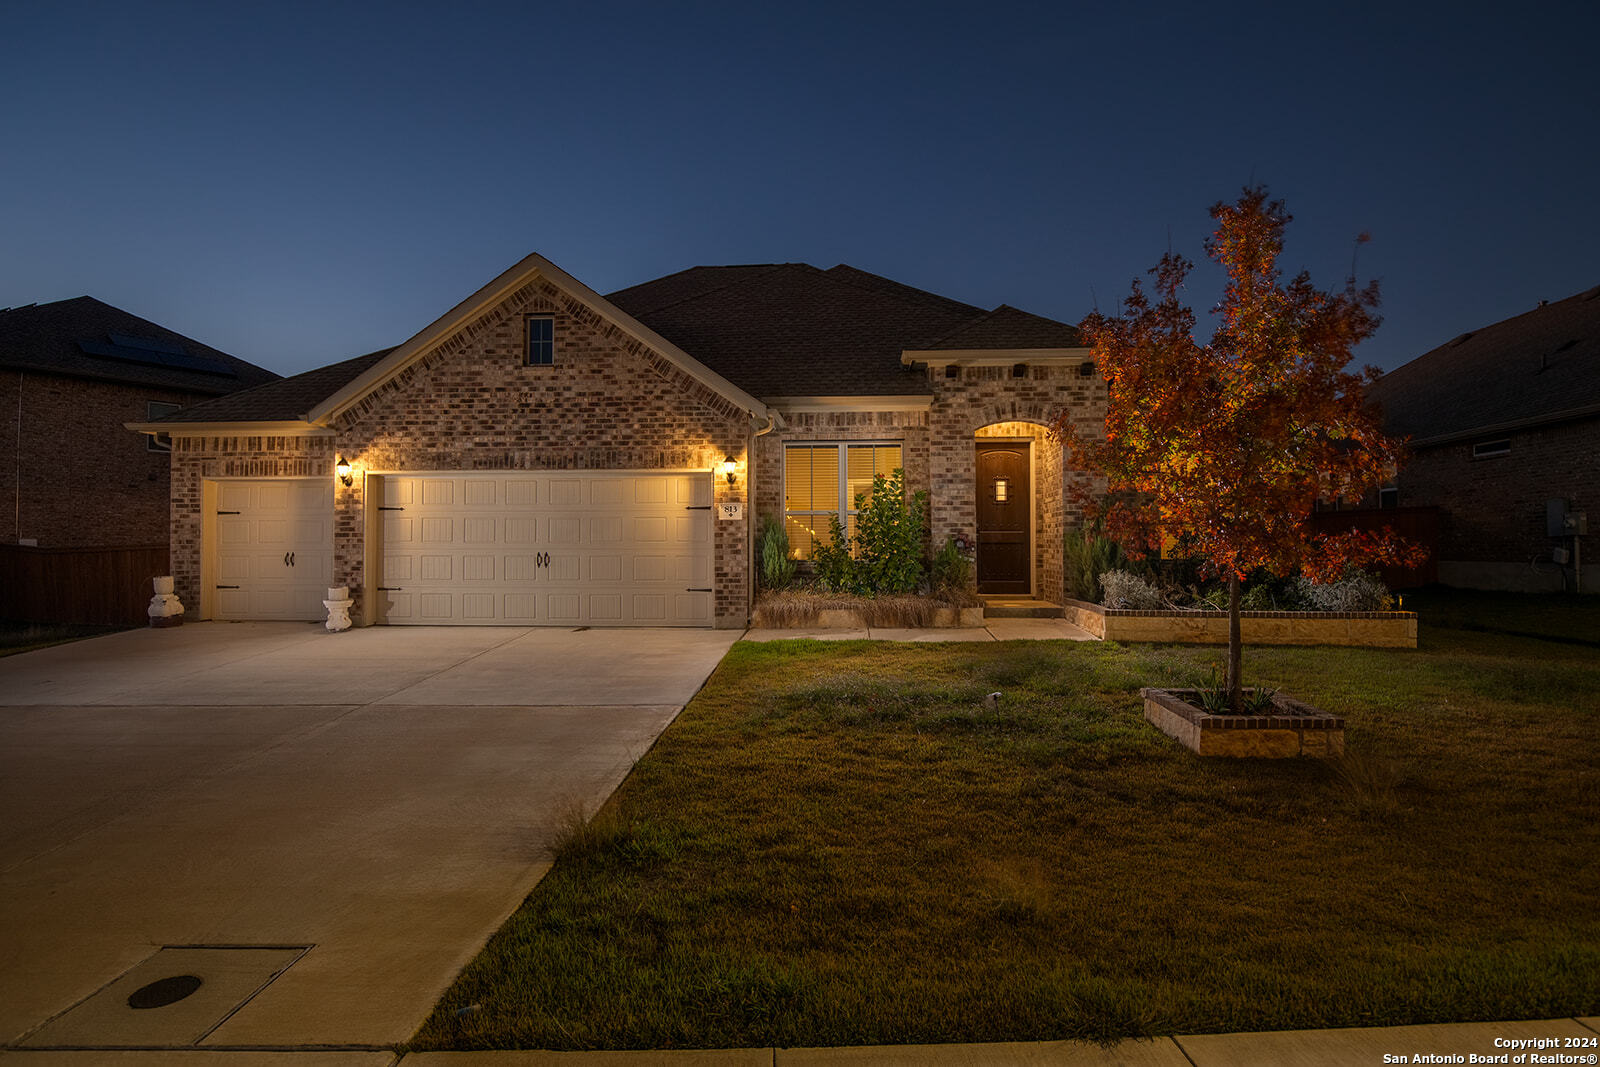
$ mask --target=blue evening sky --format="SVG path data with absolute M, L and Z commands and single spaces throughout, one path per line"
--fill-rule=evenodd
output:
M 1331 288 L 1343 284 L 1357 233 L 1370 231 L 1357 270 L 1383 282 L 1385 324 L 1356 358 L 1391 368 L 1461 332 L 1600 284 L 1600 81 L 1594 69 L 1600 10 L 1588 3 L 1454 4 L 873 3 L 281 3 L 52 0 L 8 8 L 0 39 L 0 307 L 91 295 L 285 374 L 400 342 L 531 250 L 540 252 L 601 293 L 698 264 L 804 261 L 824 268 L 843 262 L 988 308 L 1002 302 L 1068 321 L 1113 305 L 1168 246 L 1201 260 L 1209 205 L 1261 181 L 1294 213 L 1284 264 Z M 1191 289 L 1201 318 L 1220 286 L 1204 265 Z

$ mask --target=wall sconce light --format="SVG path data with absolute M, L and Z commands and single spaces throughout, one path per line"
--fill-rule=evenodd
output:
M 722 472 L 725 474 L 727 482 L 730 486 L 734 485 L 736 477 L 736 472 L 737 464 L 734 458 L 730 455 L 725 458 L 721 465 Z
M 352 468 L 350 463 L 341 455 L 336 459 L 335 470 L 336 474 L 340 481 L 347 487 L 353 484 Z

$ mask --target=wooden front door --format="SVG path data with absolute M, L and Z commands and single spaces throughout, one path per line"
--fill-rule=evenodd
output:
M 977 542 L 977 580 L 979 593 L 1028 595 L 1031 591 L 1031 532 L 1029 461 L 1029 443 L 978 443 L 976 456 Z

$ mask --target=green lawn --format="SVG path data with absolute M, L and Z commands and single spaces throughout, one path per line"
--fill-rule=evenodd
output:
M 868 642 L 740 644 L 595 820 L 567 837 L 555 868 L 452 988 L 417 1036 L 415 1048 L 658 1048 L 1023 1040 L 1562 1016 L 1600 1012 L 1600 711 L 1600 657 L 1593 646 L 1467 629 L 1472 607 L 1458 596 L 1431 622 L 1425 596 L 1420 650 L 1247 649 L 1248 677 L 1347 716 L 1350 757 L 1340 766 L 1316 761 L 1201 760 L 1143 723 L 1137 687 L 1191 681 L 1221 659 L 1221 649 L 1052 643 L 906 645 Z M 1600 601 L 1545 600 L 1522 613 L 1561 635 L 1600 630 Z M 982 706 L 989 691 L 1004 693 L 997 713 Z

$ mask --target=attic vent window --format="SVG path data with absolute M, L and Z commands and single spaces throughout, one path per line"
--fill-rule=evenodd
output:
M 1011 375 L 1014 378 L 1023 378 L 1027 377 L 1028 371 L 1028 365 L 1025 363 L 1018 363 L 1013 365 Z
M 944 376 L 948 379 L 954 379 L 959 378 L 962 369 L 956 364 L 952 363 L 946 365 L 944 369 Z
M 526 323 L 527 336 L 525 362 L 528 366 L 551 366 L 554 362 L 554 342 L 553 331 L 554 317 L 549 315 L 528 316 Z
M 1506 439 L 1500 439 L 1475 443 L 1472 447 L 1472 459 L 1483 459 L 1507 455 L 1510 451 L 1510 441 Z

